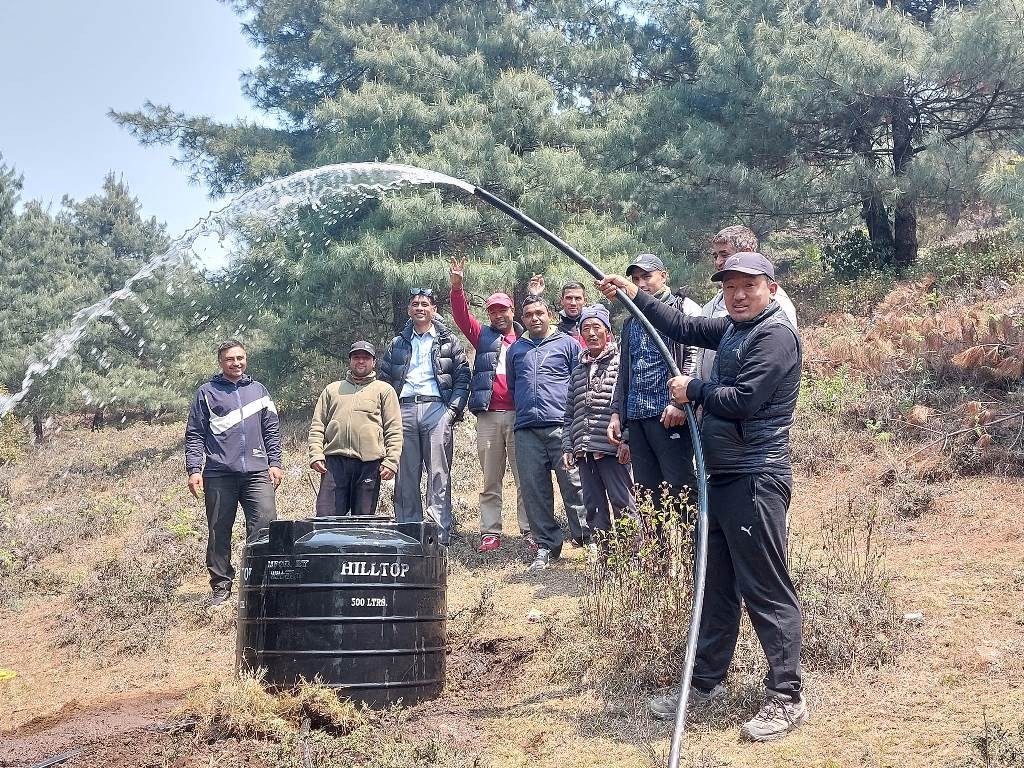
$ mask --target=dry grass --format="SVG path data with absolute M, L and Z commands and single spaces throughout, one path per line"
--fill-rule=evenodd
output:
M 70 597 L 74 608 L 60 629 L 57 639 L 57 645 L 74 647 L 80 653 L 94 654 L 98 658 L 140 654 L 160 646 L 174 618 L 173 596 L 190 568 L 188 550 L 180 547 L 172 533 L 156 530 L 142 538 L 120 554 L 106 559 Z
M 791 574 L 800 599 L 803 614 L 802 665 L 807 672 L 835 674 L 882 666 L 897 660 L 905 645 L 906 629 L 892 595 L 892 582 L 885 565 L 884 542 L 876 508 L 858 509 L 856 504 L 837 502 L 836 507 L 822 517 L 820 536 L 813 548 L 799 544 L 791 549 Z
M 662 686 L 676 685 L 681 668 L 692 597 L 692 510 L 676 504 L 662 522 L 666 546 L 653 535 L 653 509 L 649 499 L 640 505 L 639 524 L 627 520 L 610 539 L 608 558 L 588 567 L 588 588 L 580 602 L 587 636 L 574 650 L 587 649 L 589 679 L 606 697 L 636 696 Z M 809 673 L 844 674 L 893 662 L 903 650 L 906 633 L 892 594 L 877 517 L 851 505 L 838 506 L 823 518 L 819 536 L 802 540 L 791 551 L 791 571 L 804 613 L 802 665 Z M 721 727 L 739 721 L 757 706 L 765 667 L 763 652 L 745 617 L 730 673 L 730 697 L 698 718 L 705 727 Z
M 692 545 L 694 509 L 680 499 L 665 498 L 663 511 L 657 511 L 649 494 L 639 497 L 637 516 L 620 518 L 602 545 L 606 550 L 605 555 L 589 565 L 587 584 L 582 599 L 582 614 L 594 647 L 590 672 L 593 679 L 610 692 L 620 694 L 645 690 L 668 684 L 683 652 L 684 633 L 679 630 L 687 625 L 692 596 L 693 549 Z
M 402 736 L 405 715 L 397 708 L 380 712 L 364 709 L 338 697 L 335 691 L 315 681 L 304 681 L 294 689 L 272 694 L 265 689 L 259 677 L 244 676 L 222 682 L 215 691 L 204 690 L 193 693 L 184 707 L 183 717 L 193 725 L 196 742 L 220 742 L 230 739 L 255 743 L 266 768 L 316 768 L 343 765 L 359 766 L 363 768 L 416 768 L 430 766 L 442 768 L 481 768 L 485 765 L 479 756 L 463 752 L 437 740 L 407 741 Z

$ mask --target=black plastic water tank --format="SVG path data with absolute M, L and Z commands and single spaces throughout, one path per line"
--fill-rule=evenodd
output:
M 410 704 L 437 697 L 443 688 L 446 642 L 446 554 L 433 523 L 399 523 L 385 517 L 326 517 L 310 519 L 274 521 L 260 536 L 245 545 L 238 608 L 236 666 L 243 671 L 266 670 L 265 682 L 272 686 L 290 686 L 302 679 L 318 678 L 346 696 L 378 708 L 399 701 Z

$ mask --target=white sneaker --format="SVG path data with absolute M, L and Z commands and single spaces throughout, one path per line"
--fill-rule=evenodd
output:
M 554 557 L 550 549 L 539 548 L 533 561 L 527 570 L 531 572 L 538 572 L 547 569 Z
M 781 739 L 808 719 L 808 711 L 804 699 L 794 702 L 787 696 L 768 690 L 764 704 L 758 714 L 741 726 L 741 735 L 752 741 L 763 742 Z

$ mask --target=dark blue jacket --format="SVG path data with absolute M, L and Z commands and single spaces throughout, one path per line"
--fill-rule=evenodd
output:
M 440 395 L 446 406 L 454 411 L 456 419 L 461 419 L 469 397 L 470 369 L 463 346 L 443 322 L 435 317 L 433 324 L 436 335 L 431 352 L 434 373 Z M 378 360 L 377 379 L 392 385 L 399 395 L 404 387 L 412 353 L 413 322 L 409 319 L 401 333 L 394 338 L 382 357 Z
M 185 435 L 185 457 L 186 469 L 190 475 L 201 471 L 207 475 L 263 471 L 271 467 L 281 467 L 281 448 L 279 422 L 276 408 L 265 385 L 244 374 L 236 385 L 219 373 L 199 388 L 190 410 Z
M 493 383 L 496 375 L 499 356 L 504 335 L 490 326 L 483 326 L 480 331 L 473 367 L 468 408 L 474 414 L 487 411 L 491 401 Z M 514 329 L 518 335 L 522 335 L 524 328 L 515 322 Z
M 537 342 L 524 335 L 512 345 L 507 352 L 506 366 L 509 388 L 516 406 L 516 415 L 514 429 L 533 428 L 562 425 L 572 372 L 577 364 L 581 348 L 576 339 L 561 332 L 556 332 Z

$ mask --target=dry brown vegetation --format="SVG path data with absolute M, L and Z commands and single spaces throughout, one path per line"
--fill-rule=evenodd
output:
M 650 766 L 663 764 L 669 728 L 645 717 L 642 697 L 678 675 L 690 588 L 687 514 L 671 524 L 671 552 L 660 561 L 633 557 L 645 538 L 639 530 L 624 535 L 605 565 L 588 566 L 578 550 L 545 574 L 525 574 L 526 549 L 515 535 L 488 557 L 475 552 L 477 474 L 472 424 L 459 425 L 455 504 L 462 534 L 450 551 L 448 680 L 443 698 L 403 711 L 368 713 L 343 705 L 316 685 L 271 697 L 253 680 L 234 680 L 232 609 L 212 612 L 204 608 L 203 511 L 186 493 L 181 470 L 181 425 L 131 425 L 94 434 L 70 423 L 44 446 L 23 446 L 20 460 L 0 466 L 0 671 L 0 713 L 8 730 L 0 739 L 0 766 L 26 766 L 60 752 L 86 747 L 68 766 L 329 766 Z M 1010 360 L 1021 343 L 1013 319 L 1022 289 L 959 304 L 924 284 L 901 288 L 871 319 L 837 318 L 805 332 L 809 363 L 793 441 L 796 461 L 791 558 L 805 613 L 805 662 L 812 719 L 804 728 L 779 744 L 756 746 L 739 743 L 735 726 L 757 708 L 765 662 L 748 625 L 742 631 L 725 701 L 693 721 L 687 756 L 689 766 L 1007 766 L 1020 764 L 1024 669 L 1024 563 L 1021 558 L 1023 491 L 1015 480 L 1019 422 L 998 420 L 1015 411 L 1017 383 L 982 369 L 1000 367 L 991 357 L 958 367 L 962 353 L 986 343 Z M 313 497 L 303 460 L 304 420 L 296 416 L 286 422 L 286 481 L 278 500 L 281 515 L 308 515 Z M 930 323 L 960 323 L 938 349 L 920 333 Z M 514 512 L 506 501 L 508 530 L 515 531 Z

